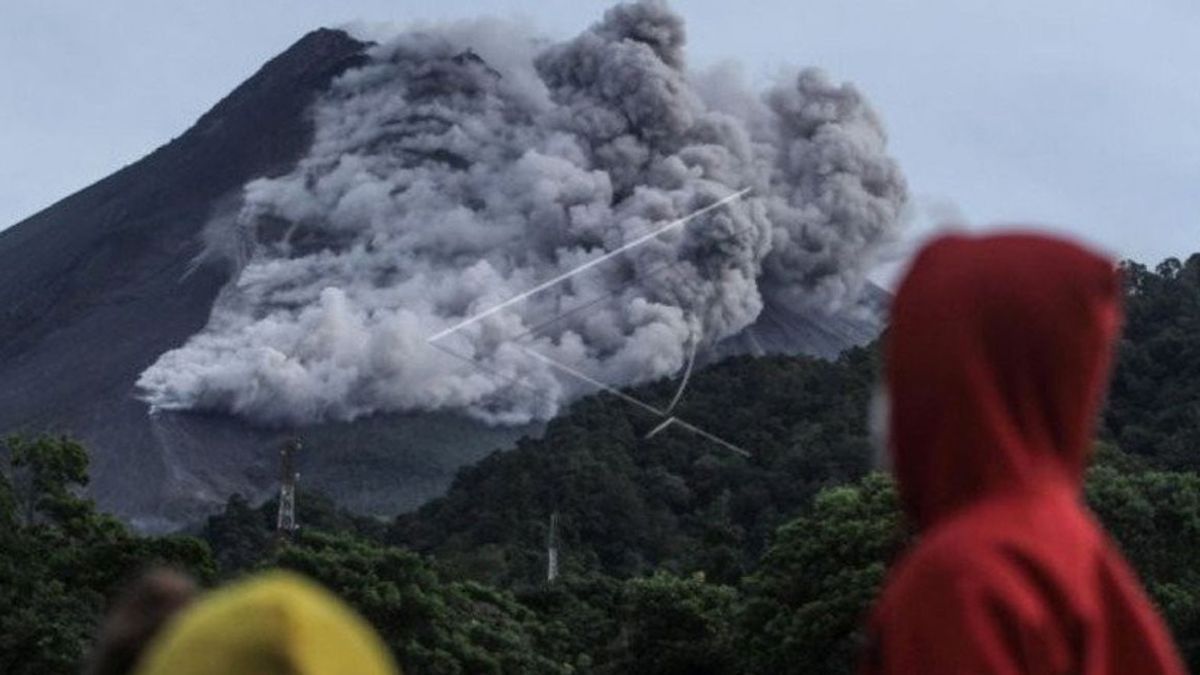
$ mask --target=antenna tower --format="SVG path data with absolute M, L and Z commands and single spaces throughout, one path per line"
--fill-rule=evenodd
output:
M 549 530 L 547 540 L 547 582 L 554 582 L 557 578 L 559 574 L 558 563 L 558 545 L 557 536 L 558 516 L 557 511 L 551 514 Z
M 299 475 L 294 468 L 294 455 L 301 449 L 301 441 L 297 438 L 293 438 L 283 443 L 281 450 L 281 474 L 277 523 L 277 535 L 288 540 L 298 527 L 295 516 L 295 488 Z

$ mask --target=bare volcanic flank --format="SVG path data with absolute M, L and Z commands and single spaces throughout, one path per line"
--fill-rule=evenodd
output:
M 505 348 L 508 341 L 537 327 L 533 346 L 619 386 L 676 375 L 698 344 L 702 363 L 733 353 L 802 352 L 827 356 L 877 335 L 882 296 L 864 280 L 880 249 L 894 237 L 906 195 L 903 178 L 887 153 L 881 124 L 858 91 L 807 70 L 763 93 L 720 74 L 696 75 L 685 68 L 683 22 L 657 1 L 620 6 L 574 40 L 553 44 L 492 21 L 404 33 L 374 45 L 333 30 L 315 30 L 267 64 L 179 137 L 134 164 L 0 233 L 0 432 L 63 431 L 79 436 L 93 452 L 92 493 L 103 506 L 145 528 L 165 528 L 194 518 L 236 491 L 258 496 L 274 485 L 277 440 L 300 429 L 312 449 L 299 459 L 305 482 L 360 510 L 390 513 L 411 508 L 444 490 L 457 468 L 532 432 L 587 388 Z M 430 355 L 425 336 L 743 187 L 748 198 L 675 233 L 458 338 L 486 370 Z M 585 313 L 568 311 L 596 297 L 607 299 Z

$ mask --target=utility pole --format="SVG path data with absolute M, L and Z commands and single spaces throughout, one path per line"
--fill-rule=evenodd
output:
M 281 478 L 279 496 L 279 504 L 277 522 L 277 536 L 281 539 L 289 539 L 298 527 L 295 516 L 295 488 L 299 475 L 294 468 L 294 456 L 301 448 L 300 438 L 291 438 L 283 443 L 281 450 Z
M 549 530 L 547 540 L 547 583 L 554 582 L 557 578 L 559 573 L 558 564 L 558 547 L 557 536 L 558 516 L 557 511 L 551 514 Z

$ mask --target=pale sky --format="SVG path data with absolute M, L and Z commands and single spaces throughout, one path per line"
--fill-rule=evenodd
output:
M 887 123 L 893 152 L 907 174 L 917 209 L 913 236 L 929 231 L 930 223 L 953 217 L 979 228 L 994 223 L 1037 223 L 1071 233 L 1116 254 L 1150 262 L 1200 251 L 1200 2 L 1193 0 L 775 0 L 754 2 L 677 0 L 671 4 L 687 20 L 691 66 L 702 67 L 726 60 L 738 60 L 752 80 L 765 82 L 786 67 L 814 65 L 861 87 Z M 523 17 L 551 36 L 567 37 L 597 19 L 610 2 L 529 0 L 408 2 L 399 0 L 209 0 L 194 2 L 158 0 L 3 0 L 0 17 L 0 230 L 139 158 L 188 128 L 198 117 L 266 61 L 313 28 L 356 21 L 404 21 L 494 15 Z

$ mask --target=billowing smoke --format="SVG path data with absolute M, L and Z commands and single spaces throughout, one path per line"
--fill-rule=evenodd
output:
M 881 247 L 893 239 L 907 192 L 877 118 L 858 92 L 808 69 L 762 94 L 720 73 L 694 77 L 685 67 L 683 21 L 659 1 L 618 6 L 587 31 L 566 43 L 549 44 L 509 24 L 483 21 L 407 32 L 372 48 L 369 64 L 342 75 L 314 106 L 315 136 L 309 153 L 290 174 L 246 184 L 239 213 L 215 225 L 222 248 L 247 251 L 239 272 L 218 298 L 207 326 L 181 347 L 163 355 L 138 381 L 153 408 L 231 411 L 262 423 L 302 423 L 389 411 L 460 409 L 491 422 L 512 423 L 548 418 L 588 386 L 530 354 L 526 348 L 618 386 L 678 373 L 696 345 L 706 347 L 753 324 L 766 300 L 805 313 L 833 313 L 853 304 Z M 432 348 L 426 338 L 745 187 L 750 193 L 447 337 L 443 345 L 464 359 Z

